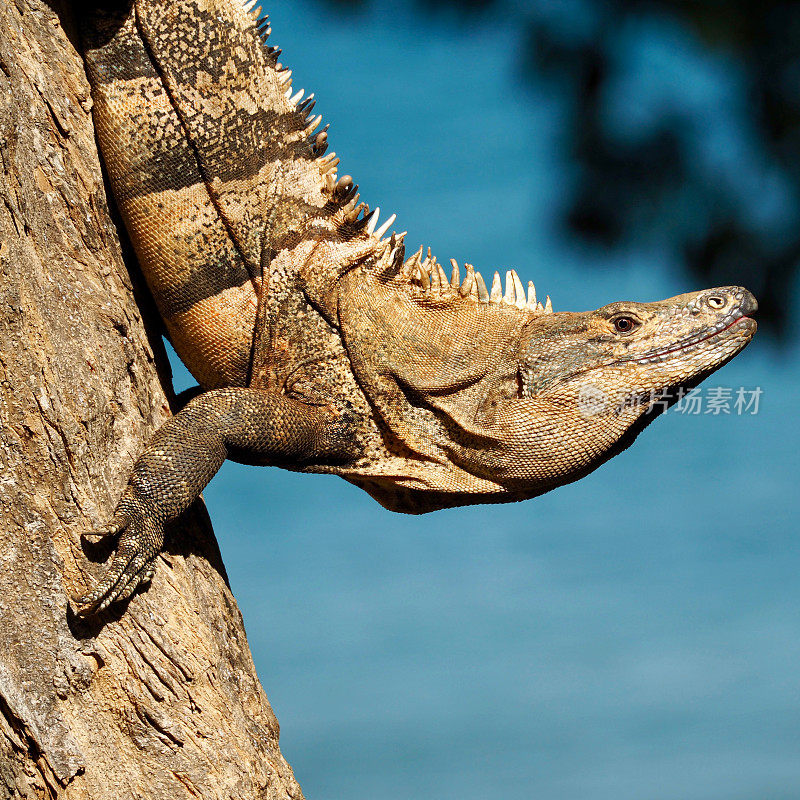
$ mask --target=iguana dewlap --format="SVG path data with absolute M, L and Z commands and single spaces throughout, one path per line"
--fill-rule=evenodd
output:
M 163 524 L 187 508 L 227 458 L 303 471 L 339 473 L 393 510 L 417 513 L 450 506 L 527 499 L 585 475 L 623 449 L 657 414 L 653 403 L 696 384 L 739 352 L 756 333 L 754 296 L 741 287 L 723 287 L 650 303 L 619 302 L 585 313 L 555 313 L 511 270 L 504 285 L 496 272 L 490 288 L 470 264 L 446 274 L 430 252 L 404 258 L 403 234 L 385 236 L 392 219 L 379 228 L 349 176 L 340 177 L 312 98 L 291 88 L 291 73 L 278 62 L 280 51 L 265 44 L 270 27 L 236 0 L 137 0 L 104 4 L 86 17 L 85 56 L 93 93 L 96 131 L 116 202 L 175 349 L 205 390 L 159 430 L 139 458 L 111 522 L 95 534 L 122 534 L 116 556 L 97 586 L 76 602 L 85 614 L 128 596 L 150 576 L 163 539 Z

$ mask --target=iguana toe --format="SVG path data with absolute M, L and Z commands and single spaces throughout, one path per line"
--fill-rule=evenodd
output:
M 106 525 L 91 531 L 86 531 L 81 534 L 81 538 L 93 541 L 98 541 L 106 537 L 119 534 L 129 523 L 129 519 L 126 514 L 116 513 Z
M 84 616 L 99 613 L 115 601 L 129 598 L 140 585 L 150 580 L 154 571 L 153 561 L 160 551 L 163 540 L 163 524 L 154 516 L 142 510 L 116 515 L 106 527 L 87 535 L 96 535 L 101 532 L 105 535 L 121 530 L 122 534 L 117 551 L 111 564 L 92 590 L 81 596 L 73 598 L 78 614 Z

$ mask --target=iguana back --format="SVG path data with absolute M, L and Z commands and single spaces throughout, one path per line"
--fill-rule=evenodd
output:
M 326 148 L 327 132 L 312 134 L 320 119 L 308 121 L 313 101 L 296 105 L 286 94 L 290 74 L 277 63 L 278 50 L 265 47 L 256 20 L 237 0 L 181 0 L 168 3 L 138 0 L 91 13 L 85 35 L 86 59 L 93 91 L 95 125 L 112 188 L 140 263 L 178 354 L 205 388 L 249 385 L 256 346 L 259 299 L 265 301 L 268 282 L 284 286 L 309 254 L 291 252 L 304 243 L 298 233 L 310 219 L 328 216 L 342 204 L 331 204 L 333 183 L 323 179 L 333 160 L 318 160 Z

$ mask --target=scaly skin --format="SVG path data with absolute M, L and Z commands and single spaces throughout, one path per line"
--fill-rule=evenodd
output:
M 186 510 L 226 458 L 302 471 L 336 473 L 363 488 L 389 509 L 414 514 L 462 504 L 523 500 L 580 478 L 629 445 L 664 405 L 658 401 L 696 384 L 739 352 L 755 334 L 755 298 L 741 287 L 722 287 L 651 303 L 620 302 L 586 313 L 555 313 L 509 272 L 504 293 L 496 273 L 491 292 L 469 264 L 463 282 L 457 263 L 449 280 L 433 256 L 404 259 L 403 234 L 384 238 L 348 175 L 338 179 L 334 155 L 325 157 L 327 131 L 318 132 L 309 101 L 286 96 L 291 82 L 275 51 L 261 44 L 267 32 L 233 0 L 132 0 L 87 15 L 86 60 L 93 91 L 98 136 L 114 194 L 144 272 L 178 353 L 206 391 L 157 431 L 136 464 L 113 519 L 93 535 L 121 535 L 116 555 L 96 586 L 75 601 L 80 613 L 93 613 L 129 596 L 152 575 L 166 522 Z

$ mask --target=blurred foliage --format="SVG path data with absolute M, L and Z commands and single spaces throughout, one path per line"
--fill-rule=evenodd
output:
M 520 28 L 520 72 L 531 84 L 550 80 L 569 107 L 569 135 L 564 142 L 566 160 L 577 165 L 578 175 L 562 220 L 571 236 L 609 249 L 650 241 L 673 250 L 702 285 L 740 283 L 752 289 L 760 300 L 760 318 L 779 335 L 787 334 L 790 295 L 800 258 L 800 2 L 757 0 L 530 0 L 526 3 L 497 0 L 415 0 L 421 11 L 449 10 L 463 16 L 501 13 Z M 665 90 L 658 64 L 670 71 L 670 61 L 677 62 L 671 91 Z M 327 0 L 342 9 L 366 5 L 365 0 Z M 695 81 L 692 69 L 705 73 Z M 648 60 L 648 48 L 657 55 Z

